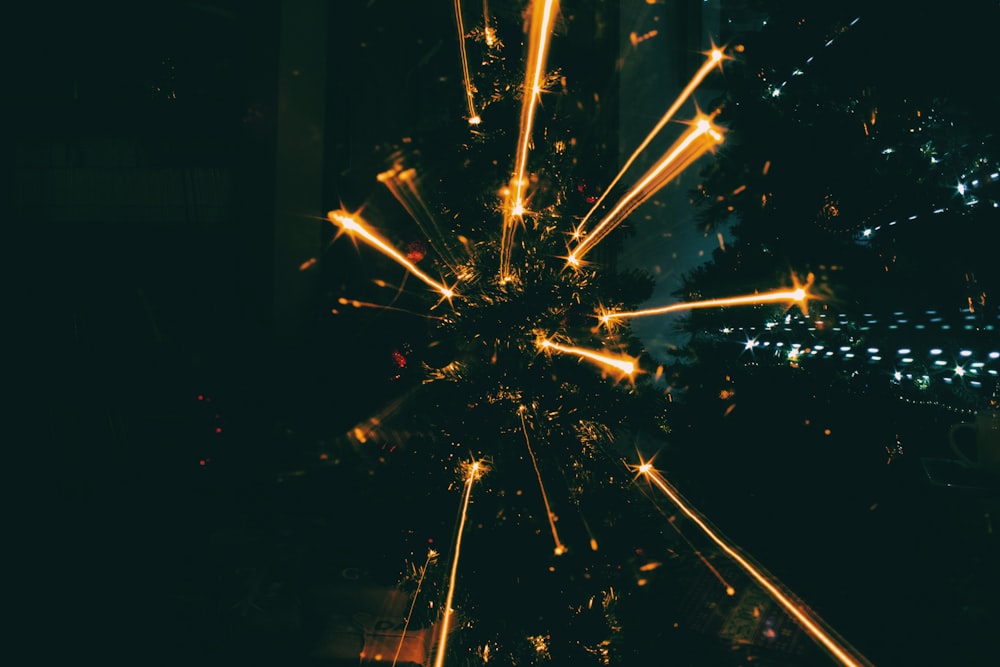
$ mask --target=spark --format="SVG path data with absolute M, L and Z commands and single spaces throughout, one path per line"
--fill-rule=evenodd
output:
M 474 89 L 472 85 L 469 72 L 468 59 L 465 43 L 465 32 L 461 8 L 461 0 L 455 0 L 454 4 L 459 43 L 464 85 L 468 110 L 468 123 L 473 126 L 480 124 L 481 119 L 476 111 L 474 103 Z
M 572 251 L 567 261 L 569 265 L 577 266 L 584 255 L 602 240 L 635 209 L 647 200 L 696 160 L 723 140 L 721 129 L 713 124 L 710 116 L 699 115 L 690 124 L 690 129 L 681 136 L 673 145 L 619 201 L 601 220 L 590 233 L 583 237 Z
M 328 212 L 328 219 L 343 230 L 358 236 L 390 258 L 400 264 L 418 278 L 439 292 L 445 299 L 450 299 L 455 295 L 452 289 L 434 280 L 422 271 L 394 248 L 390 243 L 373 232 L 365 222 L 359 217 L 342 210 Z
M 531 446 L 525 418 L 526 406 L 522 405 L 518 409 L 519 414 L 526 445 L 538 480 L 548 520 L 555 544 L 554 552 L 556 556 L 564 554 L 567 550 L 560 539 L 555 524 L 556 518 L 551 509 L 534 452 Z
M 632 311 L 606 312 L 599 315 L 599 319 L 602 324 L 608 325 L 613 319 L 632 318 L 666 314 L 674 312 L 697 309 L 744 305 L 758 305 L 762 304 L 787 301 L 791 305 L 798 305 L 804 309 L 809 300 L 817 298 L 808 290 L 814 279 L 813 274 L 809 274 L 806 285 L 796 285 L 792 290 L 778 290 L 762 293 L 731 297 L 711 299 L 693 302 L 682 302 L 660 307 Z
M 510 257 L 514 228 L 524 211 L 524 190 L 527 179 L 526 174 L 528 153 L 532 138 L 535 112 L 541 91 L 541 84 L 555 16 L 558 11 L 558 0 L 535 0 L 532 4 L 532 14 L 525 82 L 522 94 L 522 108 L 514 171 L 507 196 L 508 200 L 505 206 L 500 249 L 501 266 L 500 271 L 501 278 L 506 279 L 510 273 Z
M 420 568 L 420 574 L 410 607 L 406 617 L 397 648 L 392 663 L 393 667 L 395 666 L 397 662 L 404 643 L 405 637 L 422 585 L 424 579 L 428 568 L 432 560 L 436 559 L 438 554 L 435 550 L 429 549 L 424 565 Z
M 599 209 L 607 195 L 622 178 L 631 166 L 687 100 L 708 74 L 717 66 L 721 67 L 721 62 L 725 57 L 723 50 L 713 47 L 706 61 L 689 82 L 644 140 L 635 150 L 577 227 L 573 235 L 578 237 L 595 211 Z
M 414 388 L 387 404 L 379 413 L 356 425 L 348 432 L 347 436 L 354 446 L 360 446 L 373 439 L 386 436 L 387 434 L 382 427 L 385 422 L 413 397 L 417 390 Z
M 488 47 L 493 47 L 497 42 L 495 31 L 490 24 L 490 21 L 488 5 L 488 0 L 483 0 L 484 33 L 486 43 Z
M 871 663 L 832 629 L 779 581 L 759 566 L 754 564 L 735 546 L 709 525 L 708 521 L 679 494 L 650 463 L 644 463 L 635 469 L 643 475 L 665 495 L 733 561 L 770 594 L 803 628 L 811 637 L 846 667 L 871 667 Z
M 635 360 L 624 355 L 615 355 L 600 353 L 582 348 L 562 345 L 547 339 L 543 339 L 538 342 L 539 347 L 546 350 L 555 350 L 563 353 L 570 354 L 592 361 L 606 369 L 615 369 L 625 376 L 632 377 L 637 369 Z
M 466 474 L 465 489 L 462 502 L 460 520 L 455 540 L 454 553 L 449 580 L 449 585 L 438 630 L 439 636 L 434 667 L 443 667 L 447 646 L 447 639 L 452 612 L 452 605 L 456 583 L 461 544 L 473 482 L 480 478 L 484 471 L 484 466 L 478 461 L 474 461 L 466 466 Z

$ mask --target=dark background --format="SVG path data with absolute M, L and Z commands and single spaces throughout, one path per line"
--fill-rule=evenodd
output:
M 415 330 L 408 321 L 358 311 L 329 316 L 337 295 L 377 294 L 357 252 L 318 218 L 331 208 L 358 206 L 376 197 L 374 177 L 402 137 L 418 137 L 429 146 L 454 139 L 450 118 L 462 111 L 452 9 L 449 3 L 169 2 L 49 3 L 13 9 L 7 86 L 9 191 L 5 197 L 12 390 L 9 444 L 16 628 L 36 665 L 86 658 L 134 664 L 192 664 L 200 659 L 291 660 L 316 634 L 307 621 L 248 622 L 244 578 L 266 569 L 295 575 L 291 590 L 312 591 L 339 566 L 367 562 L 380 580 L 391 580 L 400 565 L 397 523 L 428 521 L 412 509 L 421 492 L 384 492 L 426 470 L 382 471 L 377 458 L 344 456 L 345 464 L 301 487 L 275 485 L 342 444 L 342 434 L 399 393 L 390 356 Z M 958 652 L 968 664 L 990 664 L 980 629 L 995 618 L 991 498 L 928 486 L 919 455 L 940 456 L 953 414 L 910 408 L 880 391 L 850 391 L 840 382 L 813 379 L 801 386 L 764 371 L 754 376 L 735 420 L 722 419 L 717 408 L 676 412 L 676 472 L 710 516 L 811 602 L 878 664 L 921 664 L 937 664 Z M 614 90 L 611 63 L 621 47 L 616 34 L 604 41 L 565 43 L 587 55 L 571 61 L 592 88 Z M 833 460 L 799 445 L 823 442 L 819 425 L 833 424 L 842 453 Z M 900 85 L 921 85 L 920 68 L 934 69 L 936 59 L 924 52 L 917 67 L 900 54 Z M 984 62 L 967 68 L 955 88 L 990 88 Z M 901 435 L 911 455 L 886 467 L 881 444 Z M 778 424 L 768 397 L 792 397 L 795 424 Z M 519 25 L 518 3 L 492 3 L 499 21 Z M 649 661 L 662 647 L 635 638 L 637 660 Z M 443 493 L 431 500 L 450 521 L 454 498 Z M 717 451 L 682 446 L 705 441 L 723 443 Z M 389 531 L 380 521 L 408 506 Z M 952 14 L 947 33 L 962 32 L 960 15 Z

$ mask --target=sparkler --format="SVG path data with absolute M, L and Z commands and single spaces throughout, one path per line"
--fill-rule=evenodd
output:
M 328 212 L 328 219 L 343 230 L 361 238 L 369 244 L 404 267 L 415 276 L 436 290 L 446 299 L 450 299 L 455 295 L 452 289 L 436 281 L 426 274 L 399 252 L 386 240 L 377 235 L 362 219 L 343 210 Z
M 454 546 L 454 551 L 447 593 L 438 630 L 438 641 L 434 667 L 443 667 L 447 646 L 448 635 L 452 612 L 452 605 L 456 583 L 461 544 L 467 516 L 467 512 L 473 483 L 483 474 L 483 465 L 478 461 L 474 461 L 468 465 L 459 523 Z
M 786 301 L 791 305 L 798 304 L 805 314 L 807 301 L 817 298 L 809 292 L 809 287 L 814 283 L 814 275 L 810 273 L 806 285 L 799 285 L 798 280 L 794 278 L 796 285 L 792 290 L 776 290 L 768 292 L 734 297 L 719 298 L 693 302 L 682 302 L 660 307 L 631 311 L 603 313 L 599 316 L 600 323 L 606 325 L 617 319 L 642 317 L 696 309 L 746 305 L 758 305 Z
M 461 7 L 461 0 L 455 0 L 454 4 L 460 51 L 461 62 L 463 73 L 463 78 L 467 103 L 468 113 L 469 114 L 467 120 L 469 124 L 474 126 L 480 123 L 481 119 L 476 111 L 474 103 L 474 89 L 472 85 L 469 71 L 467 54 L 465 44 L 465 32 Z
M 852 646 L 844 640 L 776 578 L 750 559 L 709 524 L 708 520 L 689 504 L 671 484 L 647 461 L 633 468 L 657 488 L 713 542 L 735 563 L 770 594 L 800 625 L 811 637 L 845 667 L 872 667 L 871 663 Z
M 602 367 L 605 371 L 615 370 L 623 376 L 632 377 L 637 370 L 635 359 L 624 355 L 614 355 L 607 353 L 600 353 L 587 349 L 559 344 L 548 339 L 538 341 L 538 346 L 544 350 L 552 350 L 577 356 L 595 363 Z
M 501 237 L 500 256 L 501 261 L 500 274 L 502 280 L 510 279 L 510 259 L 514 230 L 525 210 L 524 205 L 528 152 L 531 144 L 536 106 L 541 93 L 541 84 L 555 16 L 558 11 L 558 0 L 535 0 L 532 4 L 532 14 L 525 82 L 522 92 L 523 96 L 519 135 L 515 160 L 515 167 L 508 191 L 503 213 L 504 217 Z
M 618 202 L 601 220 L 590 233 L 582 237 L 567 259 L 569 265 L 577 266 L 584 255 L 602 240 L 636 208 L 651 197 L 702 155 L 723 140 L 721 130 L 711 122 L 711 117 L 700 115 L 692 122 L 690 129 L 679 138 L 675 143 Z
M 639 371 L 637 360 L 626 355 L 575 347 L 561 324 L 550 325 L 557 314 L 559 323 L 571 319 L 565 314 L 583 304 L 595 275 L 586 270 L 567 272 L 559 290 L 537 289 L 562 273 L 536 257 L 523 266 L 533 291 L 502 286 L 477 289 L 479 272 L 471 263 L 457 261 L 428 207 L 417 190 L 416 172 L 397 164 L 378 176 L 427 237 L 440 241 L 434 245 L 452 280 L 463 283 L 462 310 L 456 309 L 454 318 L 439 318 L 444 328 L 475 321 L 487 328 L 459 331 L 470 339 L 495 339 L 492 356 L 481 364 L 454 362 L 442 369 L 429 370 L 424 384 L 441 379 L 461 382 L 466 367 L 497 369 L 504 385 L 503 392 L 520 400 L 519 390 L 506 388 L 508 370 L 518 368 L 497 361 L 496 347 L 502 344 L 502 335 L 492 336 L 489 327 L 500 326 L 505 333 L 514 321 L 535 331 L 558 331 L 557 342 L 546 334 L 534 340 L 535 350 L 528 338 L 526 354 L 559 352 L 597 365 L 603 374 L 632 379 Z M 697 115 L 685 132 L 588 232 L 584 228 L 628 170 L 709 73 L 725 59 L 722 50 L 713 48 L 703 65 L 639 147 L 574 232 L 576 243 L 567 261 L 574 266 L 632 212 L 704 154 L 722 142 L 722 130 L 713 124 L 714 115 Z M 503 219 L 499 243 L 489 248 L 476 247 L 482 256 L 499 257 L 499 282 L 512 281 L 511 256 L 516 226 L 522 223 L 528 196 L 528 153 L 532 147 L 536 112 L 542 90 L 546 59 L 559 6 L 557 0 L 532 0 L 519 133 L 512 174 L 504 194 Z M 692 521 L 782 604 L 825 647 L 848 667 L 868 664 L 770 576 L 717 534 L 648 463 L 638 468 L 652 484 L 671 499 Z M 699 308 L 786 302 L 805 308 L 812 282 L 811 274 L 806 285 L 758 294 L 670 305 L 660 308 L 600 314 L 600 323 Z M 328 219 L 353 238 L 359 238 L 406 269 L 447 300 L 455 296 L 453 288 L 429 276 L 372 229 L 359 215 L 337 210 L 328 212 Z M 482 463 L 468 463 L 445 603 L 440 611 L 434 667 L 442 667 L 447 651 L 461 546 L 473 484 L 483 472 Z M 517 409 L 525 442 L 538 480 L 557 555 L 565 552 L 528 433 L 524 404 Z M 470 125 L 478 123 L 467 57 L 460 0 L 454 2 Z M 353 441 L 360 445 L 379 434 L 386 412 L 353 430 Z M 561 301 L 537 312 L 540 319 L 533 320 L 531 299 L 543 299 L 549 295 Z M 486 1 L 483 6 L 487 45 L 493 47 Z M 547 238 L 561 245 L 556 233 L 545 237 L 552 225 L 539 234 L 538 243 Z M 457 238 L 473 260 L 477 255 L 464 237 Z M 584 520 L 592 551 L 598 550 L 597 540 Z M 341 304 L 368 308 L 368 302 L 343 300 Z M 732 590 L 699 551 L 700 559 Z
M 538 467 L 536 458 L 531 446 L 525 418 L 526 406 L 521 405 L 518 410 L 525 441 L 539 484 L 548 520 L 555 544 L 554 551 L 555 555 L 561 555 L 566 552 L 566 548 L 560 540 L 555 524 L 555 516 L 551 509 L 547 494 L 545 490 L 540 471 Z
M 588 221 L 595 211 L 599 209 L 607 195 L 624 176 L 631 166 L 691 95 L 709 73 L 718 66 L 721 67 L 721 63 L 725 57 L 724 52 L 720 49 L 714 47 L 708 54 L 708 58 L 643 141 L 635 150 L 622 167 L 619 172 L 609 184 L 577 227 L 573 237 L 579 238 Z

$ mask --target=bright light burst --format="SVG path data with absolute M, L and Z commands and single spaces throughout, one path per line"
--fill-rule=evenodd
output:
M 697 113 L 674 143 L 629 187 L 617 188 L 633 164 L 695 92 L 699 84 L 729 57 L 713 46 L 702 66 L 575 229 L 571 229 L 554 204 L 541 205 L 530 192 L 529 154 L 537 139 L 536 120 L 559 3 L 554 0 L 534 0 L 527 15 L 528 37 L 518 136 L 496 233 L 476 242 L 458 236 L 466 251 L 463 258 L 450 252 L 451 244 L 418 189 L 418 174 L 398 162 L 378 176 L 434 245 L 437 266 L 445 278 L 434 279 L 359 215 L 342 210 L 329 211 L 328 220 L 353 239 L 360 239 L 437 292 L 432 308 L 447 299 L 452 309 L 434 320 L 434 345 L 450 340 L 451 357 L 435 367 L 426 364 L 424 384 L 457 386 L 452 402 L 438 415 L 442 421 L 453 420 L 458 426 L 440 428 L 455 441 L 464 441 L 463 424 L 492 421 L 478 417 L 462 418 L 465 412 L 488 410 L 504 423 L 471 444 L 455 443 L 470 448 L 494 446 L 501 435 L 521 432 L 537 478 L 557 556 L 568 551 L 556 528 L 556 519 L 529 434 L 528 405 L 532 405 L 532 428 L 544 429 L 546 439 L 575 437 L 586 446 L 613 441 L 613 410 L 628 414 L 646 354 L 630 334 L 628 320 L 692 309 L 773 304 L 798 305 L 805 314 L 813 279 L 811 273 L 806 283 L 755 294 L 639 309 L 622 297 L 606 309 L 599 270 L 581 259 L 664 186 L 723 141 L 723 130 L 712 122 L 717 112 Z M 831 654 L 848 667 L 868 664 L 777 582 L 721 537 L 647 461 L 634 469 L 673 501 L 689 519 L 769 593 Z M 436 629 L 435 667 L 444 665 L 452 619 L 460 553 L 473 485 L 486 471 L 481 459 L 462 464 L 464 486 L 446 594 Z M 480 123 L 468 66 L 461 3 L 456 0 L 455 7 L 469 124 Z M 389 414 L 383 413 L 355 429 L 352 440 L 360 445 L 376 434 Z M 484 29 L 490 49 L 498 44 L 484 3 Z M 581 386 L 599 387 L 607 405 L 582 394 Z M 568 257 L 560 257 L 567 235 L 575 244 Z M 733 589 L 699 552 L 695 551 L 733 595 Z M 583 519 L 591 549 L 597 551 L 597 540 Z M 515 256 L 514 235 L 521 228 L 525 236 Z M 371 307 L 371 302 L 344 301 L 343 305 Z M 605 207 L 604 200 L 614 190 L 617 203 Z M 604 327 L 589 327 L 595 311 Z M 662 391 L 645 382 L 642 388 Z
M 793 277 L 795 288 L 788 290 L 775 290 L 763 293 L 731 297 L 711 299 L 694 302 L 682 302 L 659 307 L 630 311 L 600 313 L 599 318 L 601 324 L 608 325 L 618 319 L 629 319 L 703 308 L 720 308 L 730 306 L 757 305 L 786 302 L 790 305 L 798 305 L 804 314 L 807 312 L 807 304 L 809 300 L 818 298 L 809 291 L 814 281 L 814 274 L 809 274 L 806 285 L 800 285 L 797 278 Z

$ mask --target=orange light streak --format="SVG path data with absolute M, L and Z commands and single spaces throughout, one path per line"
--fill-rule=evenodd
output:
M 392 663 L 393 667 L 397 664 L 398 658 L 404 644 L 406 634 L 415 606 L 418 597 L 428 568 L 432 560 L 436 559 L 438 555 L 435 550 L 430 549 L 424 564 L 420 570 L 420 575 L 417 584 L 406 618 L 404 622 L 404 626 L 400 635 L 400 639 Z
M 714 125 L 709 116 L 700 116 L 691 123 L 691 127 L 653 166 L 621 199 L 602 219 L 591 232 L 582 238 L 568 258 L 568 263 L 575 266 L 579 264 L 582 257 L 608 234 L 634 210 L 706 152 L 722 141 L 723 137 L 719 128 Z
M 449 580 L 449 585 L 438 631 L 439 635 L 434 667 L 443 667 L 447 646 L 449 628 L 452 612 L 452 605 L 456 583 L 461 543 L 467 516 L 467 511 L 473 482 L 481 476 L 481 464 L 477 461 L 469 465 L 465 486 L 460 519 L 455 541 L 454 552 Z
M 532 139 L 535 111 L 541 92 L 541 84 L 555 16 L 558 11 L 558 0 L 534 0 L 532 4 L 532 14 L 525 82 L 522 93 L 522 105 L 519 135 L 515 160 L 515 167 L 505 205 L 500 250 L 501 265 L 500 269 L 501 279 L 509 277 L 510 257 L 515 221 L 524 214 L 524 192 L 527 179 L 526 174 L 528 154 Z
M 555 544 L 554 552 L 557 556 L 566 553 L 567 549 L 560 540 L 555 524 L 555 516 L 551 509 L 534 452 L 531 447 L 524 414 L 527 409 L 524 405 L 519 407 L 518 411 L 526 444 L 539 484 L 548 520 Z
M 441 229 L 435 217 L 420 194 L 417 185 L 417 174 L 414 168 L 404 168 L 399 165 L 395 165 L 390 169 L 377 174 L 377 180 L 384 185 L 405 210 L 418 227 L 426 239 L 436 239 L 435 248 L 447 261 L 448 267 L 454 272 L 456 267 L 459 263 L 451 251 L 446 238 Z
M 744 305 L 758 305 L 768 303 L 787 301 L 791 305 L 797 304 L 803 308 L 810 298 L 816 298 L 807 290 L 813 281 L 811 273 L 807 285 L 797 287 L 791 290 L 778 290 L 764 293 L 724 298 L 711 299 L 693 302 L 683 302 L 660 307 L 624 312 L 602 313 L 599 319 L 602 324 L 606 324 L 615 319 L 640 317 L 665 314 L 686 310 Z
M 734 562 L 771 595 L 800 625 L 810 636 L 845 667 L 873 667 L 868 660 L 842 638 L 779 581 L 760 566 L 755 564 L 709 524 L 708 520 L 695 509 L 647 462 L 637 467 L 638 472 L 643 475 L 665 495 L 713 542 Z
M 574 235 L 579 235 L 592 215 L 601 205 L 608 194 L 621 179 L 632 165 L 674 115 L 687 100 L 708 74 L 717 66 L 721 67 L 721 63 L 725 56 L 722 50 L 714 47 L 708 54 L 708 59 L 695 74 L 673 103 L 639 146 L 634 151 L 614 178 L 577 227 Z
M 469 73 L 468 60 L 465 43 L 465 32 L 461 8 L 461 0 L 455 0 L 454 4 L 460 51 L 462 70 L 468 110 L 468 116 L 467 120 L 469 124 L 474 126 L 480 123 L 481 119 L 475 109 L 474 100 L 474 91 Z
M 448 299 L 456 295 L 450 288 L 436 281 L 422 271 L 394 248 L 390 243 L 373 232 L 366 223 L 357 216 L 342 210 L 328 212 L 328 219 L 343 230 L 361 238 L 384 254 L 400 264 L 415 276 L 436 290 Z
M 560 352 L 577 356 L 594 362 L 606 369 L 614 369 L 624 375 L 631 377 L 637 370 L 635 360 L 623 355 L 609 355 L 581 348 L 562 345 L 547 339 L 543 339 L 538 343 L 539 347 L 548 350 L 555 350 Z

